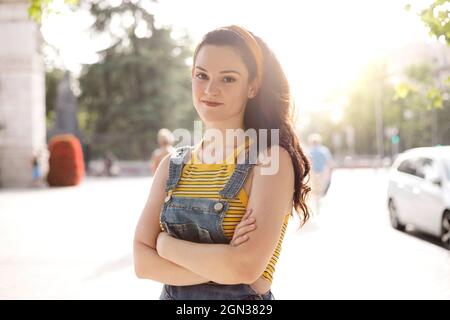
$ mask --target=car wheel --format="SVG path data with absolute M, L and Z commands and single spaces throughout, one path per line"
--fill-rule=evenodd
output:
M 390 222 L 393 228 L 394 228 L 400 231 L 404 231 L 405 229 L 405 225 L 400 223 L 398 216 L 397 210 L 393 200 L 391 199 L 390 199 L 388 204 L 389 210 Z
M 445 211 L 442 220 L 442 225 L 441 240 L 443 244 L 446 248 L 450 250 L 450 211 Z

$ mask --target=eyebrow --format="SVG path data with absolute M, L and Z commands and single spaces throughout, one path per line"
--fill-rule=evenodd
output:
M 241 75 L 238 71 L 232 70 L 224 70 L 219 73 L 235 73 Z M 199 66 L 197 66 L 195 67 L 203 71 L 207 72 L 207 70 L 206 69 Z

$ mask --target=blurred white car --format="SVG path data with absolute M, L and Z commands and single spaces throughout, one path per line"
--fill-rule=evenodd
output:
M 392 165 L 389 175 L 388 196 L 388 205 L 391 223 L 394 228 L 403 231 L 406 225 L 411 225 L 416 229 L 435 236 L 439 237 L 446 248 L 450 250 L 450 146 L 443 147 L 433 147 L 410 149 L 399 155 Z

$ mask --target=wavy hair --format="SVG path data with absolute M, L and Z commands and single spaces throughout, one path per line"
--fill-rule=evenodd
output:
M 249 72 L 249 81 L 256 80 L 258 90 L 256 96 L 248 101 L 245 109 L 244 118 L 245 129 L 255 129 L 257 133 L 261 129 L 279 129 L 280 136 L 279 145 L 287 150 L 291 158 L 294 167 L 295 179 L 293 198 L 293 206 L 300 218 L 301 226 L 305 224 L 310 215 L 306 202 L 306 197 L 310 190 L 306 180 L 310 170 L 310 164 L 301 146 L 294 127 L 294 105 L 290 90 L 289 84 L 281 65 L 273 52 L 261 38 L 241 27 L 233 25 L 216 29 L 206 34 L 196 48 L 194 54 L 194 63 L 200 49 L 206 45 L 229 46 L 235 49 L 241 57 Z M 268 136 L 268 148 L 272 143 L 269 134 Z

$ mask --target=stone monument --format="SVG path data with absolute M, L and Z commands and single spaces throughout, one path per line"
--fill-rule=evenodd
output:
M 55 121 L 54 126 L 47 134 L 49 138 L 57 134 L 72 134 L 76 136 L 82 141 L 82 139 L 78 124 L 77 115 L 77 101 L 76 97 L 73 92 L 70 85 L 71 80 L 70 75 L 68 71 L 66 71 L 63 78 L 58 85 L 57 89 L 56 106 L 56 117 Z

